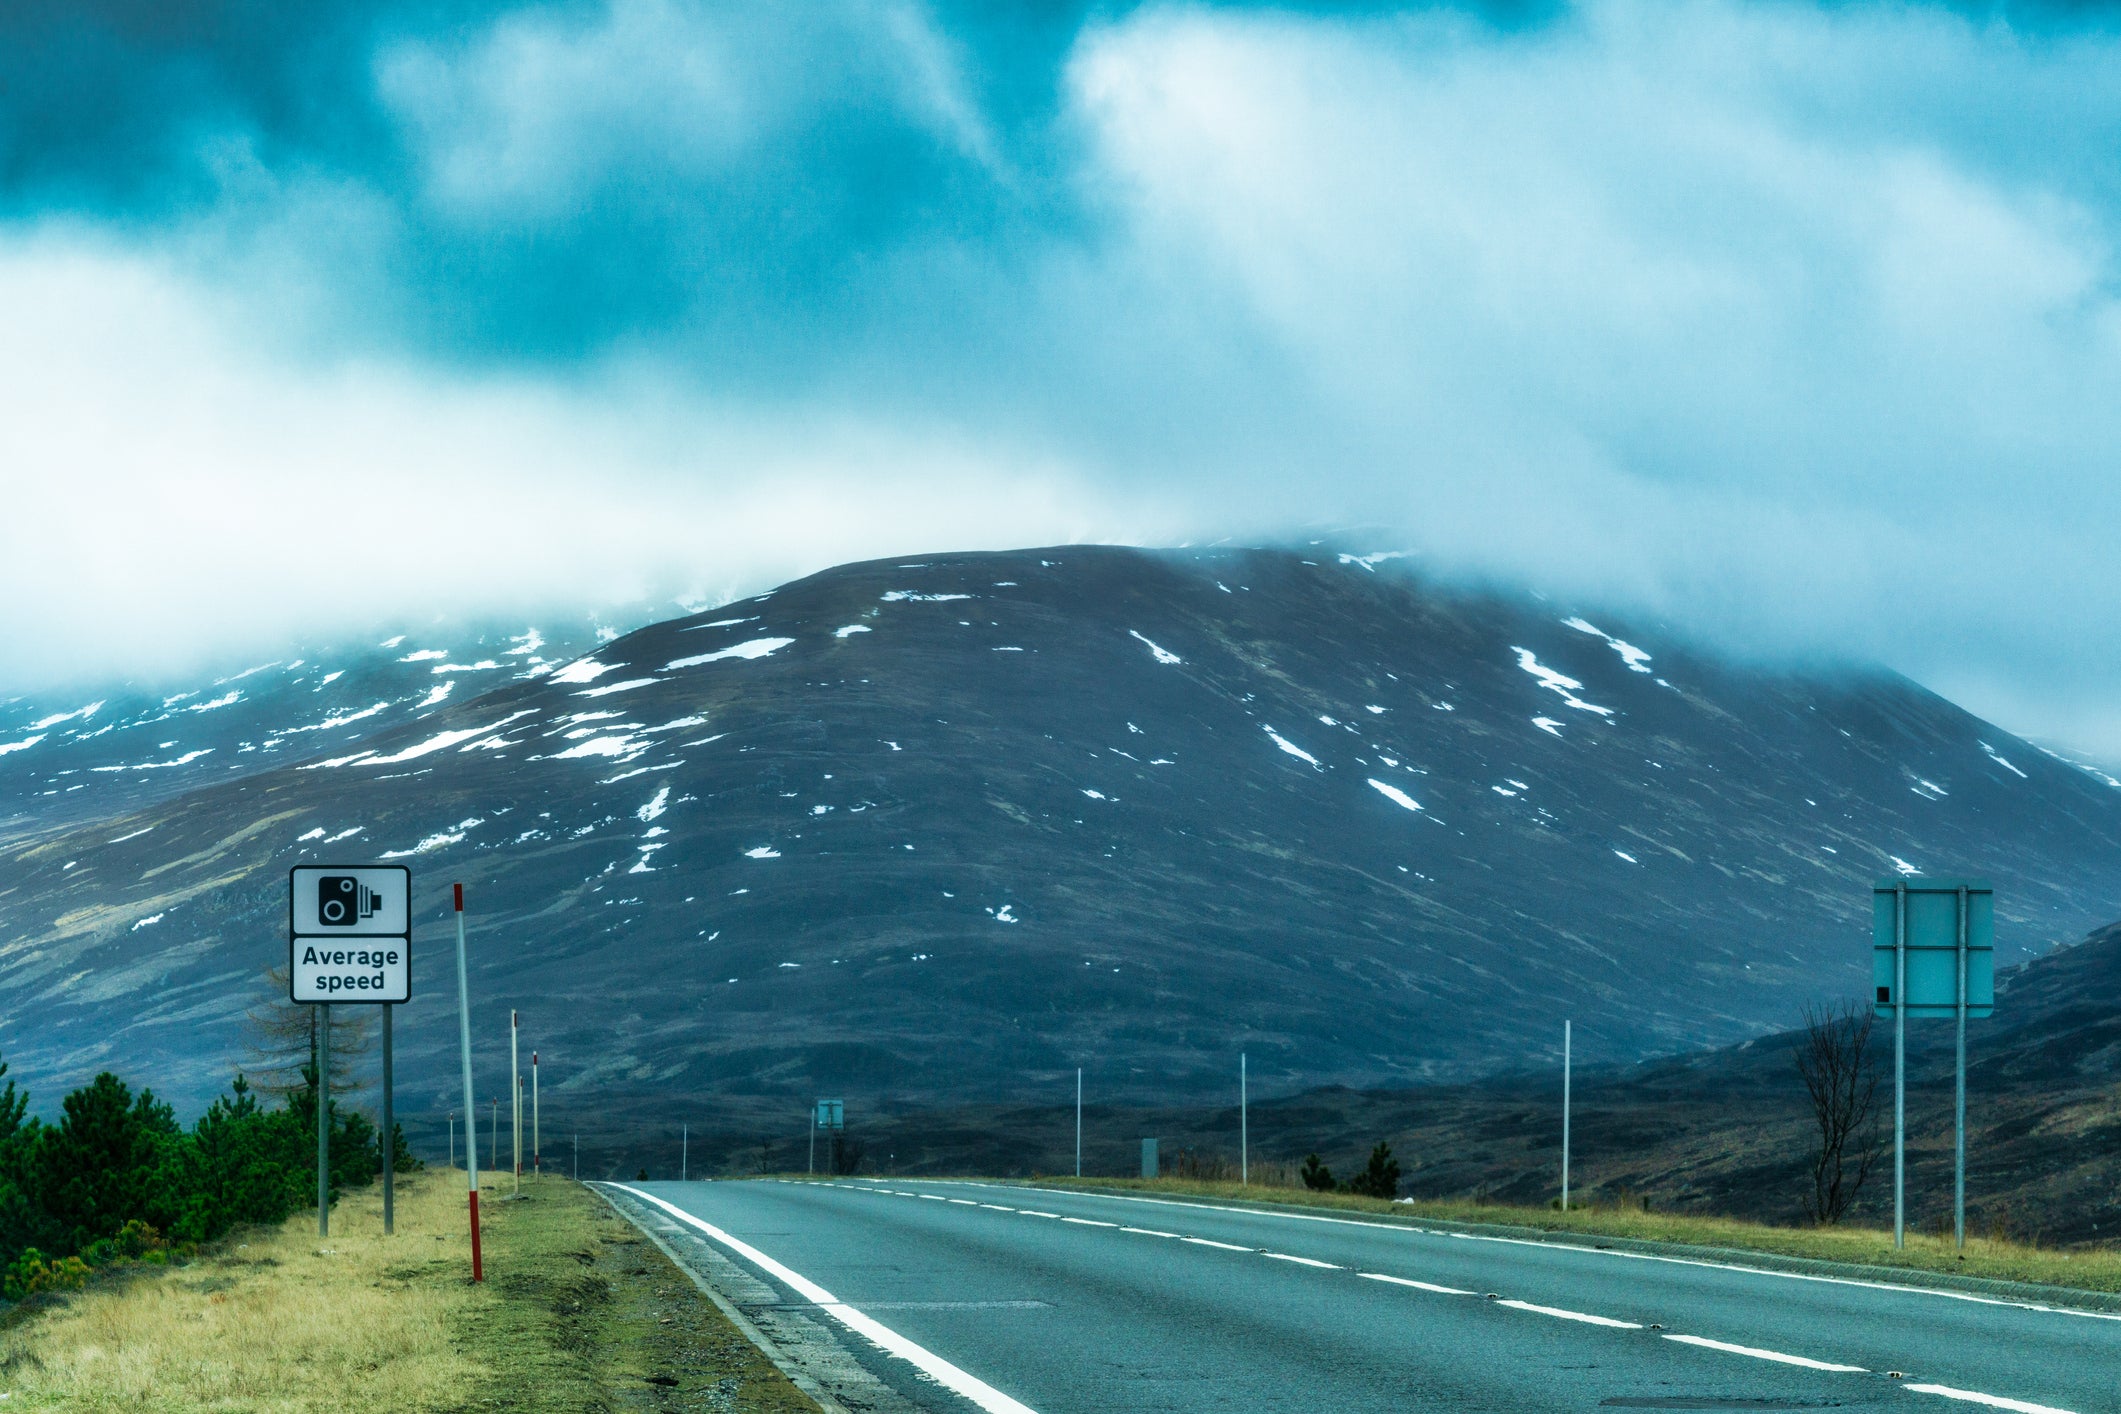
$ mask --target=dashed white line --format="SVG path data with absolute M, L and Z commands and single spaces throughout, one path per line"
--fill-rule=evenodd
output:
M 1730 1262 L 1589 1246 L 1576 1242 L 1526 1239 L 1487 1234 L 1463 1233 L 1414 1225 L 1249 1207 L 1233 1203 L 1217 1203 L 1134 1195 L 1049 1189 L 1027 1184 L 1022 1189 L 1107 1201 L 1210 1210 L 1280 1220 L 1400 1231 L 1474 1241 L 1558 1250 L 1587 1257 L 1601 1257 L 1713 1269 L 1766 1278 L 1865 1288 L 2119 1323 L 2121 1312 L 2089 1310 L 1903 1283 L 1778 1270 Z M 969 1186 L 999 1186 L 973 1183 Z
M 611 1187 L 652 1205 L 702 1232 L 776 1278 L 843 1325 L 866 1338 L 891 1355 L 899 1357 L 989 1414 L 1037 1414 L 1034 1410 L 833 1296 L 830 1292 L 734 1236 L 660 1198 L 627 1185 L 611 1183 Z
M 1995 1408 L 2014 1411 L 2018 1414 L 2071 1414 L 2071 1412 L 2051 1406 L 1933 1384 L 1910 1384 L 1904 1387 L 1915 1392 L 1932 1394 L 1955 1400 L 1976 1403 Z
M 1051 1219 L 1058 1219 L 1062 1216 L 1056 1213 L 1025 1209 L 1017 1211 L 1022 1215 Z
M 1146 1229 L 1135 1227 L 1122 1227 L 1120 1231 L 1141 1235 L 1146 1235 L 1164 1238 L 1178 1238 L 1180 1234 L 1158 1230 Z
M 1019 1211 L 1009 1206 L 982 1203 L 977 1206 L 996 1211 L 1015 1213 L 1013 1212 Z
M 1723 1342 L 1691 1335 L 1667 1333 L 1665 1339 L 1693 1346 L 1821 1371 L 1849 1373 L 1866 1373 L 1865 1367 L 1829 1362 L 1758 1348 Z
M 1339 1265 L 1311 1258 L 1268 1251 L 1263 1251 L 1259 1254 L 1270 1259 L 1294 1263 L 1310 1267 L 1331 1270 L 1344 1270 Z
M 982 1206 L 971 1200 L 951 1198 L 946 1200 L 953 1204 L 965 1206 Z
M 1231 1244 L 1193 1236 L 1183 1236 L 1180 1240 L 1190 1244 L 1207 1246 L 1223 1250 L 1242 1252 L 1253 1252 L 1257 1250 L 1246 1246 Z
M 1407 1287 L 1437 1294 L 1472 1295 L 1471 1291 L 1395 1276 L 1370 1272 L 1361 1272 L 1357 1274 L 1366 1279 Z
M 1545 1315 L 1556 1318 L 1604 1327 L 1622 1329 L 1642 1329 L 1641 1324 L 1592 1314 L 1545 1306 L 1518 1300 L 1498 1300 L 1495 1305 Z
M 1065 1216 L 1060 1219 L 1064 1222 L 1079 1225 L 1116 1229 L 1119 1225 L 1115 1223 Z

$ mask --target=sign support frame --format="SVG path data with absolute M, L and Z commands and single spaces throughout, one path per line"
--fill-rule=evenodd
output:
M 1956 1248 L 1963 1252 L 1965 1243 L 1967 1041 L 1970 904 L 1968 887 L 1963 882 L 1957 890 L 1956 1009 L 1954 1193 L 1954 1227 Z
M 1893 1003 L 1894 1007 L 1894 1229 L 1893 1244 L 1896 1250 L 1905 1247 L 1905 1048 L 1906 1018 L 1907 888 L 1904 878 L 1895 887 Z
M 320 1237 L 329 1237 L 329 1119 L 331 1008 L 329 1003 L 316 1004 L 314 1016 L 317 1035 L 316 1060 L 316 1190 L 318 1233 Z
M 386 1236 L 394 1234 L 394 1172 L 396 1159 L 393 1105 L 393 1008 L 387 1004 L 382 1008 L 381 1029 L 382 1063 L 381 1129 L 380 1144 L 383 1215 L 383 1231 Z

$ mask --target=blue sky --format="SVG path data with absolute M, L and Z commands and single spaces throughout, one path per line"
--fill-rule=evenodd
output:
M 1744 653 L 1880 657 L 2014 728 L 2121 756 L 2121 578 L 2111 572 L 2121 450 L 2121 34 L 2102 10 L 1616 1 L 1514 8 L 933 5 L 846 0 L 752 8 L 635 0 L 556 5 L 164 3 L 20 4 L 0 13 L 0 499 L 0 688 L 157 669 L 388 616 L 733 593 L 852 557 L 1088 538 L 1164 543 L 1362 523 L 1447 575 L 1525 584 L 1677 623 Z M 315 529 L 358 505 L 372 528 L 353 552 L 320 557 Z

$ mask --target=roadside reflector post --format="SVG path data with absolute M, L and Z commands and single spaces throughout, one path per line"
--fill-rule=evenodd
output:
M 522 1077 L 520 1066 L 518 1044 L 518 1013 L 512 1008 L 510 1015 L 510 1039 L 513 1175 L 513 1193 L 519 1197 L 522 1164 Z
M 456 960 L 459 997 L 460 1055 L 466 1110 L 466 1160 L 468 1207 L 472 1254 L 472 1279 L 475 1283 L 483 1280 L 480 1225 L 478 1206 L 478 1167 L 475 1132 L 475 1102 L 471 1056 L 463 888 L 459 882 L 454 887 L 454 907 L 456 923 Z
M 1568 1211 L 1569 1205 L 1572 1089 L 1572 1020 L 1564 1019 L 1564 1085 L 1562 1117 L 1561 1193 L 1560 1198 L 1562 1212 Z
M 317 1181 L 316 1190 L 319 1237 L 328 1236 L 329 1214 L 329 1098 L 331 1010 L 328 1002 L 316 1005 L 315 1022 L 317 1034 L 315 1091 L 317 1115 L 316 1150 Z

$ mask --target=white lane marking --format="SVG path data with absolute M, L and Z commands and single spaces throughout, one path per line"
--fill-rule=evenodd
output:
M 1294 1263 L 1316 1268 L 1335 1270 L 1343 1270 L 1339 1265 L 1311 1258 L 1268 1251 L 1263 1251 L 1260 1255 L 1270 1259 Z
M 1180 1240 L 1187 1243 L 1198 1245 L 1203 1245 L 1224 1250 L 1244 1252 L 1253 1252 L 1257 1250 L 1246 1246 L 1225 1243 L 1213 1240 L 1191 1236 L 1183 1236 Z
M 885 1326 L 853 1307 L 841 1302 L 828 1291 L 741 1240 L 658 1197 L 621 1183 L 607 1185 L 661 1208 L 674 1217 L 698 1229 L 778 1279 L 851 1330 L 857 1332 L 888 1353 L 905 1360 L 946 1387 L 991 1414 L 1037 1414 L 1033 1410 L 948 1361 Z
M 1503 1307 L 1546 1315 L 1552 1317 L 1610 1328 L 1625 1329 L 1642 1329 L 1641 1324 L 1637 1323 L 1559 1308 L 1544 1306 L 1518 1300 L 1498 1300 L 1495 1304 Z
M 977 1206 L 988 1209 L 1005 1212 L 1015 1212 L 1019 1210 L 1011 1207 L 1000 1205 L 982 1203 Z
M 1064 1216 L 1061 1220 L 1068 1223 L 1106 1228 L 1118 1228 L 1118 1224 L 1103 1221 Z
M 1728 1343 L 1691 1335 L 1667 1333 L 1665 1339 L 1689 1345 L 1780 1363 L 1828 1372 L 1867 1373 L 1864 1367 L 1823 1361 L 1759 1348 Z
M 1526 1239 L 1425 1228 L 1408 1223 L 1331 1217 L 1326 1215 L 1255 1209 L 1239 1205 L 1067 1190 L 1054 1190 L 1027 1184 L 1025 1190 L 1112 1201 L 1209 1210 L 1294 1221 L 1357 1227 L 1564 1251 L 1587 1256 L 1629 1259 L 1718 1270 L 1763 1277 L 1891 1291 L 2043 1313 L 2121 1322 L 2121 1313 L 2072 1308 L 1892 1282 L 1783 1271 L 1735 1263 L 1587 1246 L 1574 1242 Z M 969 1183 L 979 1188 L 1001 1185 Z
M 1471 1291 L 1373 1272 L 1361 1272 L 1357 1274 L 1364 1278 L 1417 1289 L 1438 1294 L 1473 1295 Z
M 953 1198 L 945 1200 L 951 1203 L 966 1206 L 983 1206 L 971 1200 Z
M 941 1195 L 928 1194 L 917 1194 L 916 1196 L 932 1201 L 950 1201 Z
M 2071 1412 L 2054 1407 L 1934 1384 L 1910 1384 L 1904 1387 L 1912 1391 L 1938 1395 L 1950 1399 L 1975 1403 L 2024 1414 L 2071 1414 Z
M 1055 1213 L 1024 1209 L 1018 1211 L 1023 1215 L 1052 1219 L 1059 1219 L 1061 1215 Z
M 1122 1227 L 1121 1231 L 1142 1235 L 1147 1235 L 1165 1238 L 1177 1238 L 1181 1235 L 1175 1233 L 1136 1227 Z

